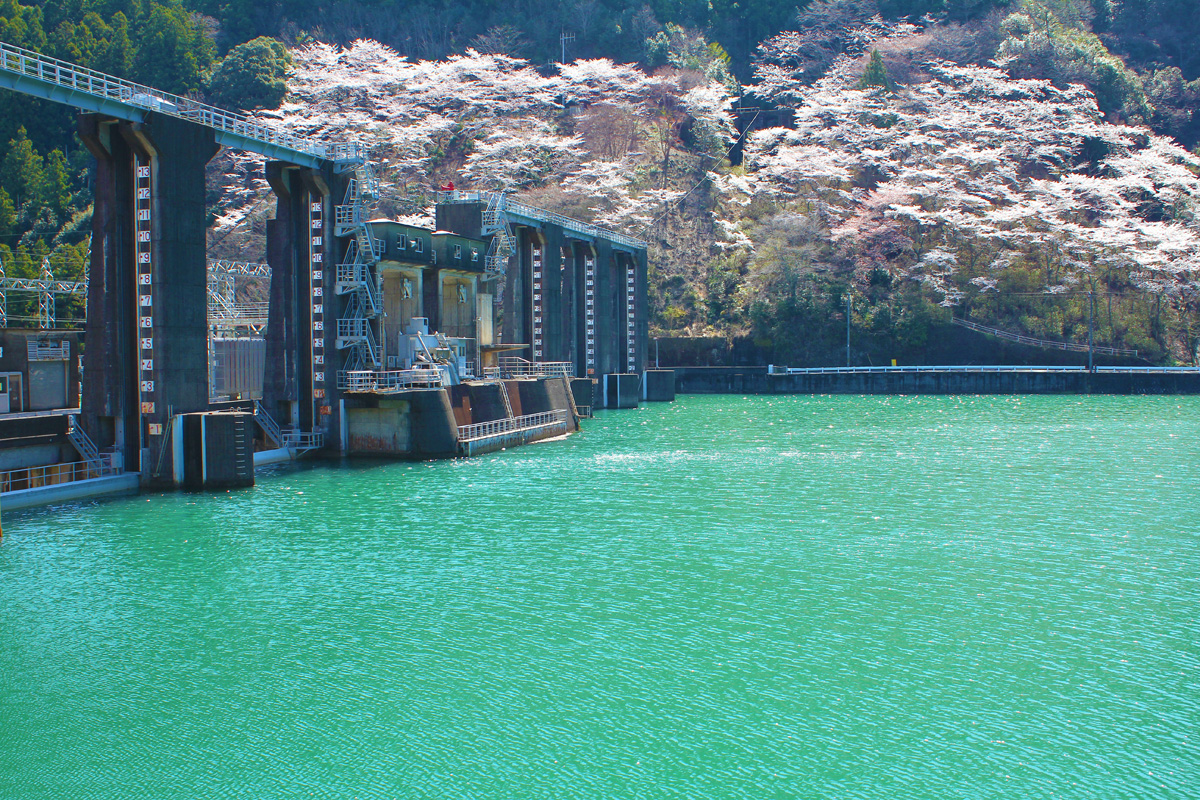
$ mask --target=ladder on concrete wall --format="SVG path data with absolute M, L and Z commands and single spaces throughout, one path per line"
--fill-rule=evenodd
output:
M 506 409 L 507 419 L 514 419 L 516 415 L 514 413 L 508 391 L 507 385 L 502 379 L 496 382 L 499 385 L 503 402 Z
M 235 436 L 234 449 L 234 461 L 235 477 L 244 480 L 251 478 L 254 470 L 253 453 L 249 448 L 248 439 L 246 435 L 246 421 L 244 415 L 238 415 L 234 421 Z

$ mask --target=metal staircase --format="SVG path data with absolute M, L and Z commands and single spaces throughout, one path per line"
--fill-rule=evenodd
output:
M 507 386 L 502 380 L 498 380 L 497 383 L 499 385 L 502 399 L 506 410 L 507 418 L 512 420 L 516 416 L 512 407 Z
M 378 195 L 378 183 L 368 161 L 355 166 L 355 176 L 349 181 L 344 202 L 335 209 L 335 236 L 351 237 L 344 260 L 338 266 L 334 293 L 348 297 L 342 316 L 337 321 L 336 348 L 347 351 L 344 370 L 383 369 L 382 352 L 375 333 L 376 322 L 382 315 L 379 280 L 376 268 L 380 255 L 380 247 L 372 232 L 367 216 Z
M 95 473 L 97 478 L 110 472 L 108 459 L 101 455 L 96 446 L 79 425 L 76 415 L 68 415 L 67 438 L 80 456 Z
M 257 399 L 254 403 L 254 419 L 262 429 L 267 437 L 279 448 L 290 450 L 295 455 L 322 448 L 324 443 L 324 435 L 319 431 L 308 433 L 299 430 L 293 426 L 281 427 L 265 409 Z
M 485 280 L 499 277 L 505 274 L 509 257 L 516 251 L 516 240 L 507 213 L 508 196 L 503 193 L 493 193 L 487 198 L 488 202 L 482 216 L 482 236 L 492 236 L 485 262 Z
M 260 401 L 254 400 L 254 418 L 269 439 L 278 447 L 282 447 L 284 438 L 279 426 L 262 405 Z

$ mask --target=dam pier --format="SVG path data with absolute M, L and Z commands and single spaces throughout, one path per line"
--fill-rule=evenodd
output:
M 379 180 L 360 145 L 312 140 L 233 113 L 7 45 L 0 45 L 0 86 L 78 107 L 78 134 L 97 161 L 88 279 L 82 286 L 12 285 L 52 299 L 54 290 L 87 294 L 84 334 L 57 328 L 48 314 L 30 329 L 5 328 L 0 363 L 0 487 L 6 509 L 38 501 L 47 486 L 62 487 L 54 497 L 85 496 L 99 487 L 200 490 L 252 485 L 255 465 L 299 457 L 326 458 L 361 455 L 424 459 L 470 455 L 569 433 L 596 407 L 627 408 L 668 393 L 644 389 L 663 378 L 647 378 L 647 244 L 634 237 L 521 203 L 502 193 L 442 191 L 431 230 L 376 216 Z M 209 160 L 224 146 L 264 156 L 275 211 L 266 228 L 266 264 L 213 263 L 206 257 L 204 177 Z M 240 307 L 233 287 L 237 274 L 269 279 L 268 301 L 253 308 Z

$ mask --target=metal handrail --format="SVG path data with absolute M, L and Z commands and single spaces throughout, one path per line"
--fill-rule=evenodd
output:
M 263 430 L 267 437 L 281 447 L 283 446 L 283 437 L 281 429 L 275 420 L 266 410 L 260 400 L 255 400 L 253 408 L 254 412 L 253 417 Z
M 293 429 L 285 429 L 281 435 L 281 446 L 289 450 L 302 451 L 317 449 L 323 447 L 324 434 L 318 431 L 306 432 Z
M 638 249 L 644 249 L 648 246 L 645 241 L 608 229 L 514 200 L 509 197 L 503 205 L 504 211 L 510 216 L 514 214 L 535 220 L 555 223 L 566 229 L 594 238 L 602 238 L 626 246 Z M 438 203 L 492 203 L 494 198 L 504 193 L 453 190 L 438 192 Z
M 460 442 L 473 441 L 506 433 L 518 432 L 566 422 L 568 410 L 555 410 L 549 412 L 545 412 L 472 424 L 458 427 L 458 437 Z
M 1017 343 L 1051 349 L 1058 349 L 1074 352 L 1092 352 L 1098 354 L 1127 357 L 1137 357 L 1138 351 L 1134 349 L 1124 349 L 1102 346 L 1091 346 L 1079 343 L 1048 340 L 1013 333 L 967 320 L 959 317 L 953 317 L 952 323 L 959 326 L 999 338 Z
M 349 339 L 365 339 L 368 334 L 369 322 L 363 318 L 342 318 L 337 320 L 337 337 Z
M 1158 367 L 1154 366 L 1095 366 L 1094 372 L 1115 373 L 1131 373 L 1135 374 L 1146 373 L 1200 373 L 1200 367 L 1194 366 L 1162 366 Z
M 0 471 L 0 493 L 4 493 L 89 479 L 97 478 L 117 473 L 108 454 L 101 454 L 98 460 L 72 462 Z
M 338 372 L 337 377 L 338 389 L 346 392 L 369 393 L 388 393 L 417 388 L 438 388 L 444 386 L 444 377 L 439 369 L 408 369 L 406 370 L 343 370 Z
M 300 136 L 257 122 L 251 117 L 231 112 L 184 97 L 102 73 L 9 44 L 0 42 L 0 70 L 81 94 L 116 102 L 127 107 L 154 111 L 168 116 L 191 121 L 234 136 L 240 140 L 305 154 L 317 159 L 338 162 L 359 162 L 364 156 L 361 146 L 353 143 L 331 144 Z
M 518 357 L 500 357 L 498 366 L 485 368 L 485 378 L 494 379 L 503 379 L 537 377 L 574 377 L 574 365 L 570 362 L 534 362 Z
M 1098 366 L 1091 370 L 1084 366 L 1040 365 L 1023 366 L 1001 365 L 944 365 L 940 366 L 892 366 L 785 368 L 774 367 L 767 373 L 776 375 L 825 374 L 941 373 L 1027 373 L 1032 372 L 1085 373 L 1090 371 L 1109 373 L 1200 373 L 1200 367 L 1108 366 Z

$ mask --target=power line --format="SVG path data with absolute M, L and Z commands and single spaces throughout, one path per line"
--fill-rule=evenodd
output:
M 705 175 L 689 190 L 674 201 L 674 205 L 669 202 L 663 213 L 658 217 L 647 223 L 638 231 L 639 235 L 653 227 L 670 214 L 674 206 L 679 204 L 709 179 L 707 170 Z M 754 123 L 761 114 L 761 110 L 756 110 L 755 115 L 743 131 L 726 150 L 719 161 L 726 159 L 735 147 L 740 144 L 751 129 Z

